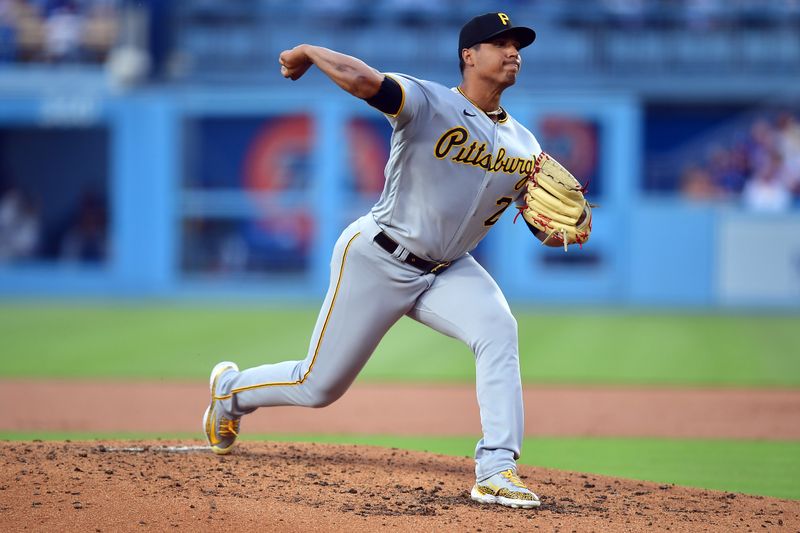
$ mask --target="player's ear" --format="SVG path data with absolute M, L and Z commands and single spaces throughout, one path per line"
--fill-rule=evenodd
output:
M 475 47 L 471 48 L 466 48 L 462 49 L 461 53 L 463 62 L 467 66 L 474 66 L 474 57 Z

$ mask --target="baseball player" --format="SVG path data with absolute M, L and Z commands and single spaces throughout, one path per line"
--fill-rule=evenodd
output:
M 372 209 L 345 229 L 333 249 L 330 284 L 304 359 L 240 370 L 234 362 L 221 362 L 213 368 L 210 379 L 211 401 L 204 415 L 204 429 L 211 449 L 218 454 L 229 453 L 239 434 L 240 418 L 260 407 L 286 405 L 323 407 L 337 400 L 350 386 L 386 332 L 404 315 L 467 344 L 475 354 L 476 384 L 483 434 L 475 449 L 476 481 L 470 496 L 479 502 L 524 508 L 538 507 L 540 500 L 515 473 L 523 437 L 523 407 L 518 354 L 517 324 L 497 284 L 469 253 L 513 202 L 522 203 L 541 149 L 535 137 L 499 104 L 503 91 L 514 84 L 521 67 L 520 50 L 535 41 L 534 29 L 514 25 L 506 13 L 488 13 L 469 20 L 460 31 L 458 50 L 464 80 L 454 89 L 403 74 L 378 72 L 356 58 L 305 43 L 280 54 L 281 74 L 297 81 L 313 64 L 344 90 L 384 113 L 393 128 L 384 192 Z M 550 231 L 529 225 L 539 239 L 558 246 L 565 241 Z

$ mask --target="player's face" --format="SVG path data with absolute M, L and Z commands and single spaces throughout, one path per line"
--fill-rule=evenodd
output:
M 480 76 L 496 81 L 500 85 L 506 87 L 514 84 L 521 67 L 521 57 L 519 53 L 520 43 L 510 37 L 501 37 L 494 40 L 481 44 L 475 54 L 475 65 Z

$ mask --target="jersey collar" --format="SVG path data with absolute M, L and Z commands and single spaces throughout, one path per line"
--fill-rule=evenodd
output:
M 455 89 L 458 93 L 468 101 L 480 112 L 490 120 L 494 122 L 491 117 L 487 114 L 473 101 L 463 92 L 459 86 L 455 87 Z M 508 119 L 509 116 L 505 109 L 501 106 L 500 107 L 502 112 L 498 117 L 497 123 L 500 124 L 505 123 Z

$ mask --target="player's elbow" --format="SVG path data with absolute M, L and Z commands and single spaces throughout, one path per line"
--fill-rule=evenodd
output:
M 348 92 L 360 99 L 368 99 L 376 95 L 380 88 L 382 81 L 381 77 L 377 75 L 370 75 L 361 73 L 357 73 L 351 82 Z

